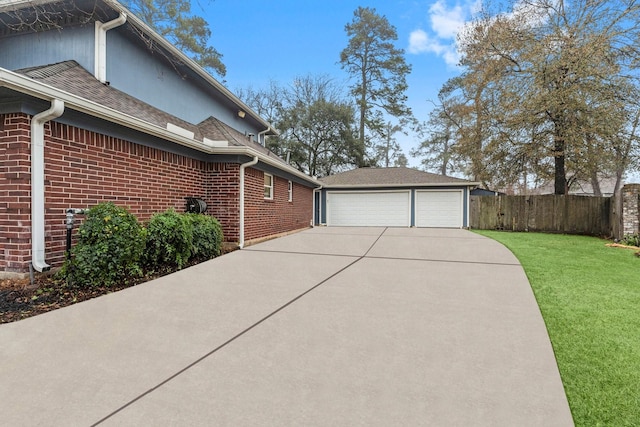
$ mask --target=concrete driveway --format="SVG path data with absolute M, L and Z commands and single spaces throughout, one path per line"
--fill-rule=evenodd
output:
M 380 228 L 316 228 L 247 248 L 154 281 L 40 316 L 0 326 L 0 411 L 3 425 L 120 426 L 356 426 L 569 426 L 573 423 L 545 326 L 522 268 L 512 254 L 500 244 L 464 230 Z

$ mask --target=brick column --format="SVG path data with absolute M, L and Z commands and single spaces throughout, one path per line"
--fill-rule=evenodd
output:
M 5 273 L 22 273 L 28 271 L 28 266 L 31 259 L 31 230 L 30 197 L 31 186 L 30 173 L 30 116 L 20 113 L 0 115 L 0 277 Z
M 623 187 L 621 192 L 622 202 L 622 210 L 623 236 L 640 234 L 640 184 L 628 184 Z

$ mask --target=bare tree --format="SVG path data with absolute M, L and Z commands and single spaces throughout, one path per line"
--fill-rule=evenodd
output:
M 427 171 L 434 171 L 444 176 L 463 171 L 463 166 L 460 160 L 460 155 L 455 151 L 458 132 L 461 130 L 461 125 L 453 110 L 454 106 L 450 106 L 451 100 L 446 98 L 448 92 L 444 91 L 440 91 L 439 96 L 439 103 L 434 105 L 434 109 L 430 112 L 428 121 L 421 126 L 421 134 L 424 139 L 419 146 L 415 148 L 411 151 L 411 155 L 420 159 L 423 169 Z
M 486 12 L 461 34 L 459 43 L 463 54 L 462 64 L 464 68 L 458 87 L 463 96 L 459 104 L 468 106 L 469 116 L 476 119 L 467 131 L 468 135 L 460 134 L 457 141 L 458 151 L 470 161 L 473 176 L 479 177 L 484 164 L 494 166 L 490 173 L 508 177 L 508 170 L 528 173 L 533 170 L 541 176 L 550 165 L 556 194 L 565 194 L 572 180 L 583 178 L 596 179 L 598 174 L 615 171 L 629 161 L 625 143 L 635 143 L 635 138 L 620 139 L 633 128 L 634 114 L 628 114 L 631 97 L 638 85 L 637 72 L 640 57 L 636 42 L 640 37 L 640 4 L 634 1 L 578 0 L 569 4 L 562 0 L 530 0 L 514 2 L 510 12 Z
M 354 110 L 351 104 L 343 98 L 342 88 L 326 75 L 308 75 L 295 78 L 290 85 L 283 87 L 272 80 L 267 90 L 255 90 L 251 88 L 238 91 L 240 99 L 272 122 L 280 132 L 280 137 L 267 139 L 267 147 L 300 170 L 312 176 L 325 176 L 355 166 L 357 158 L 362 156 L 355 138 L 354 125 Z

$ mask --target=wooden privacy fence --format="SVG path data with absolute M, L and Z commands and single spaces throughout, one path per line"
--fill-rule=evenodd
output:
M 470 228 L 521 231 L 530 231 L 609 236 L 616 234 L 617 222 L 615 211 L 615 198 L 609 197 L 600 197 L 565 195 L 544 195 L 518 196 L 500 195 L 498 196 L 471 196 L 470 212 L 471 216 Z

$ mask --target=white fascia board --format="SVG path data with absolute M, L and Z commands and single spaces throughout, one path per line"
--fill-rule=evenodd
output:
M 239 110 L 243 110 L 252 117 L 266 129 L 270 128 L 276 136 L 279 133 L 265 120 L 235 95 L 225 87 L 193 60 L 160 35 L 119 2 L 115 0 L 103 0 L 105 4 L 109 5 L 115 12 L 124 13 L 127 17 L 127 22 L 139 28 L 144 34 L 148 35 L 151 39 L 178 59 L 178 60 L 186 65 L 207 82 L 238 107 Z M 41 5 L 54 3 L 58 0 L 0 0 L 0 11 L 11 11 L 20 9 L 28 6 Z
M 204 137 L 202 142 L 206 145 L 212 148 L 227 147 L 229 146 L 229 142 L 226 140 L 212 140 L 208 138 Z
M 37 98 L 49 101 L 56 99 L 62 100 L 68 108 L 136 130 L 203 151 L 204 146 L 201 142 L 182 136 L 163 128 L 116 110 L 56 88 L 2 68 L 0 68 L 0 85 Z
M 195 133 L 179 126 L 175 125 L 171 123 L 167 123 L 166 129 L 171 132 L 176 134 L 187 138 L 194 139 Z
M 36 6 L 51 3 L 53 0 L 2 0 L 0 10 L 0 12 L 9 12 L 21 9 L 27 6 Z
M 317 187 L 319 187 L 323 184 L 315 178 L 308 175 L 294 168 L 260 152 L 252 148 L 245 146 L 231 146 L 227 147 L 219 147 L 212 150 L 213 154 L 228 155 L 245 155 L 251 157 L 257 156 L 260 162 L 274 167 L 313 184 Z
M 293 175 L 317 186 L 321 185 L 320 182 L 290 166 L 275 160 L 256 150 L 246 146 L 224 147 L 211 147 L 207 143 L 194 140 L 170 131 L 164 128 L 83 98 L 0 67 L 0 87 L 5 87 L 47 101 L 58 99 L 64 101 L 67 108 L 135 130 L 209 154 L 218 154 L 245 155 L 251 157 L 257 156 L 261 162 L 268 164 Z
M 324 189 L 344 189 L 377 188 L 392 188 L 415 187 L 425 188 L 438 187 L 470 187 L 479 185 L 475 182 L 470 182 L 468 183 L 422 183 L 418 184 L 414 183 L 398 184 L 346 184 L 332 185 L 324 183 L 322 184 Z

